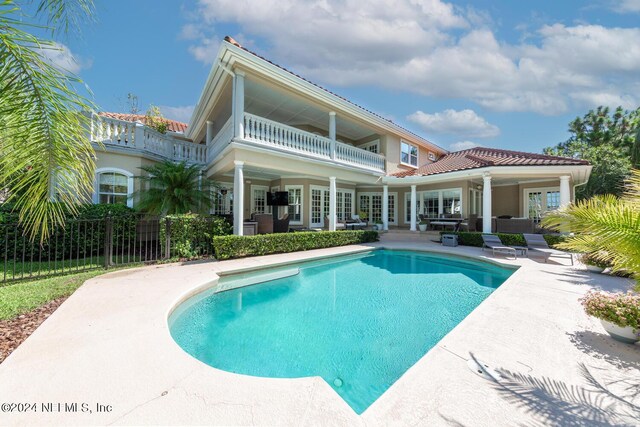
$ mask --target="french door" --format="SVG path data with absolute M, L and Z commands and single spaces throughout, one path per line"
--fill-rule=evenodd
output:
M 539 222 L 543 214 L 548 211 L 552 211 L 558 209 L 560 205 L 560 194 L 559 187 L 552 187 L 548 188 L 544 188 L 524 189 L 525 215 L 537 222 Z
M 382 221 L 382 204 L 383 192 L 366 192 L 364 193 L 358 193 L 358 212 L 362 212 L 366 218 L 360 218 L 366 220 L 370 223 L 375 223 L 378 221 Z M 397 209 L 396 207 L 397 193 L 388 193 L 389 212 L 388 217 L 389 224 L 397 224 Z
M 310 227 L 324 227 L 324 218 L 329 215 L 330 193 L 329 188 L 316 186 L 311 186 Z M 346 189 L 337 188 L 336 193 L 336 216 L 339 223 L 351 218 L 354 213 L 354 205 L 355 191 Z

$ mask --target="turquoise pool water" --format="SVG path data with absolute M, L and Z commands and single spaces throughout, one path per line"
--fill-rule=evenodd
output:
M 320 376 L 359 414 L 367 408 L 405 372 L 511 275 L 514 270 L 458 258 L 417 252 L 377 250 L 365 254 L 348 256 L 298 265 L 298 274 L 254 285 L 216 293 L 211 291 L 192 298 L 176 309 L 170 319 L 171 334 L 178 344 L 193 357 L 222 370 L 255 376 L 285 378 Z M 221 286 L 234 281 L 261 278 L 253 274 L 221 278 Z M 292 273 L 292 266 L 281 269 Z

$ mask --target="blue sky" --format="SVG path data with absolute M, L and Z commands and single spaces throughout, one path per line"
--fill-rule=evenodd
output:
M 567 122 L 600 104 L 636 109 L 640 104 L 640 0 L 548 1 L 478 0 L 474 2 L 433 0 L 333 0 L 311 1 L 263 0 L 201 0 L 197 1 L 141 0 L 97 1 L 97 23 L 83 25 L 82 35 L 59 40 L 68 49 L 52 58 L 77 72 L 92 90 L 96 104 L 104 111 L 126 111 L 126 93 L 136 93 L 143 112 L 150 103 L 161 106 L 167 117 L 186 121 L 190 110 L 197 101 L 222 37 L 231 35 L 249 48 L 368 108 L 381 114 L 450 150 L 478 145 L 537 152 L 567 138 Z

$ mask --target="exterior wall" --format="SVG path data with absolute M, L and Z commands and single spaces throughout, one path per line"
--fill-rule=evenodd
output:
M 401 164 L 400 160 L 401 148 L 401 138 L 395 135 L 387 134 L 381 138 L 381 144 L 383 153 L 386 157 L 386 172 L 389 175 L 399 172 L 413 170 L 415 168 Z M 435 154 L 437 159 L 438 154 L 418 144 L 418 166 L 422 166 L 426 164 L 433 163 L 433 161 L 429 159 L 429 153 L 431 152 Z
M 500 186 L 492 186 L 492 216 L 509 215 L 516 217 L 522 216 L 522 205 L 521 201 L 522 193 L 520 190 L 519 185 L 515 184 L 516 185 Z
M 141 167 L 160 163 L 140 156 L 123 154 L 113 152 L 97 151 L 96 154 L 96 170 L 105 169 L 117 169 L 125 171 L 134 176 L 140 176 L 143 172 Z M 133 192 L 140 190 L 140 184 L 139 180 L 133 179 Z M 97 190 L 97 182 L 94 182 L 94 194 Z M 92 194 L 89 201 L 92 201 L 93 194 Z

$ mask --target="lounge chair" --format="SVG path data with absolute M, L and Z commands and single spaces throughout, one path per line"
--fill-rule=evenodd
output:
M 545 255 L 545 263 L 548 261 L 549 257 L 569 258 L 571 262 L 571 265 L 574 265 L 573 256 L 571 253 L 566 252 L 554 249 L 549 247 L 547 243 L 542 234 L 523 234 L 528 248 L 529 250 L 541 253 Z
M 347 220 L 345 225 L 347 229 L 362 229 L 366 228 L 368 224 L 367 222 L 362 220 L 358 214 L 353 214 L 351 220 Z
M 494 235 L 487 234 L 483 234 L 482 237 L 483 241 L 483 245 L 482 250 L 484 251 L 485 248 L 488 248 L 492 250 L 492 254 L 495 256 L 496 251 L 509 254 L 513 254 L 515 260 L 517 257 L 517 252 L 515 248 L 507 246 L 503 244 L 498 236 Z

